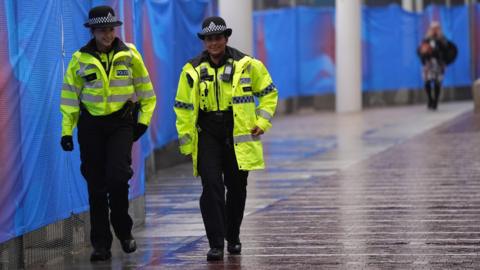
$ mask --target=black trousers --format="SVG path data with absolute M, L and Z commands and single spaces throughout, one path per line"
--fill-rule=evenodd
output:
M 438 103 L 441 87 L 441 82 L 438 80 L 429 80 L 425 82 L 425 90 L 427 95 L 428 103 L 428 107 L 436 110 Z M 432 83 L 434 89 L 434 93 L 432 93 Z
M 227 113 L 200 113 L 198 122 L 200 128 L 198 146 L 198 170 L 201 177 L 203 189 L 200 199 L 200 205 L 202 216 L 210 246 L 212 248 L 224 248 L 224 239 L 230 242 L 239 242 L 240 227 L 243 219 L 244 212 L 247 193 L 247 183 L 248 171 L 239 170 L 233 146 L 233 118 L 231 112 Z M 227 190 L 225 199 L 225 186 Z
M 110 221 L 117 237 L 121 240 L 130 239 L 133 222 L 128 213 L 129 203 L 128 197 L 129 189 L 128 181 L 134 175 L 131 166 L 131 153 L 133 141 L 133 119 L 121 119 L 122 111 L 106 116 L 93 116 L 83 109 L 78 124 L 78 139 L 80 147 L 81 163 L 81 173 L 87 181 L 90 209 L 91 233 L 90 237 L 93 248 L 111 248 L 112 240 L 112 234 L 110 230 Z

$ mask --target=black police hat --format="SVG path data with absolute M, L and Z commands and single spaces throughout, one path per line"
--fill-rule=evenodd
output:
M 89 12 L 89 17 L 88 21 L 83 25 L 86 27 L 95 28 L 99 28 L 114 27 L 122 25 L 122 22 L 118 20 L 117 19 L 114 11 L 111 7 L 107 6 L 99 6 L 92 8 Z
M 202 24 L 202 31 L 198 33 L 197 34 L 200 39 L 204 40 L 205 36 L 211 35 L 222 34 L 226 35 L 228 38 L 232 33 L 232 29 L 226 27 L 226 24 L 223 18 L 215 16 L 211 17 L 209 17 L 204 20 Z

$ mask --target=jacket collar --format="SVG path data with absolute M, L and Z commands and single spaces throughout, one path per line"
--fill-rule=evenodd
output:
M 232 47 L 226 46 L 226 51 L 224 57 L 218 66 L 220 66 L 224 65 L 227 59 L 231 58 L 235 61 L 239 61 L 247 55 Z M 203 62 L 208 62 L 210 63 L 212 67 L 214 67 L 214 63 L 211 63 L 208 51 L 204 50 L 200 55 L 195 58 L 190 60 L 189 62 L 193 67 L 197 67 L 199 65 Z

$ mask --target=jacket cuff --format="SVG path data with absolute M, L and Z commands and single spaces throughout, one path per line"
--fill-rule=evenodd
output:
M 180 150 L 181 154 L 186 155 L 190 155 L 192 153 L 192 149 L 191 144 L 180 145 Z
M 262 117 L 258 117 L 257 121 L 256 122 L 256 126 L 257 126 L 263 130 L 265 132 L 266 132 L 270 129 L 272 125 L 269 120 L 267 120 Z
M 151 118 L 152 117 L 145 113 L 140 113 L 139 117 L 138 118 L 138 123 L 145 124 L 143 125 L 149 126 Z
M 188 155 L 192 153 L 192 140 L 190 135 L 189 134 L 185 134 L 185 135 L 179 137 L 179 140 L 180 152 L 185 155 Z
M 62 130 L 62 134 L 60 135 L 65 136 L 72 136 L 73 131 L 71 127 L 63 127 Z

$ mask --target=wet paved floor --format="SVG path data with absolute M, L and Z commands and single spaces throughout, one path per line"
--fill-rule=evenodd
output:
M 429 112 L 422 106 L 403 107 L 368 110 L 358 114 L 308 113 L 277 118 L 270 133 L 264 137 L 268 168 L 264 171 L 252 173 L 249 179 L 247 207 L 241 234 L 243 251 L 241 256 L 226 255 L 224 262 L 206 263 L 205 256 L 208 246 L 198 206 L 201 189 L 199 180 L 191 177 L 191 164 L 185 164 L 160 172 L 155 182 L 148 184 L 146 226 L 135 231 L 140 250 L 131 255 L 123 254 L 115 245 L 112 262 L 91 264 L 88 260 L 90 249 L 48 266 L 48 268 L 83 269 L 480 269 L 480 263 L 480 180 L 480 117 L 471 113 L 472 103 L 446 103 L 436 112 Z

